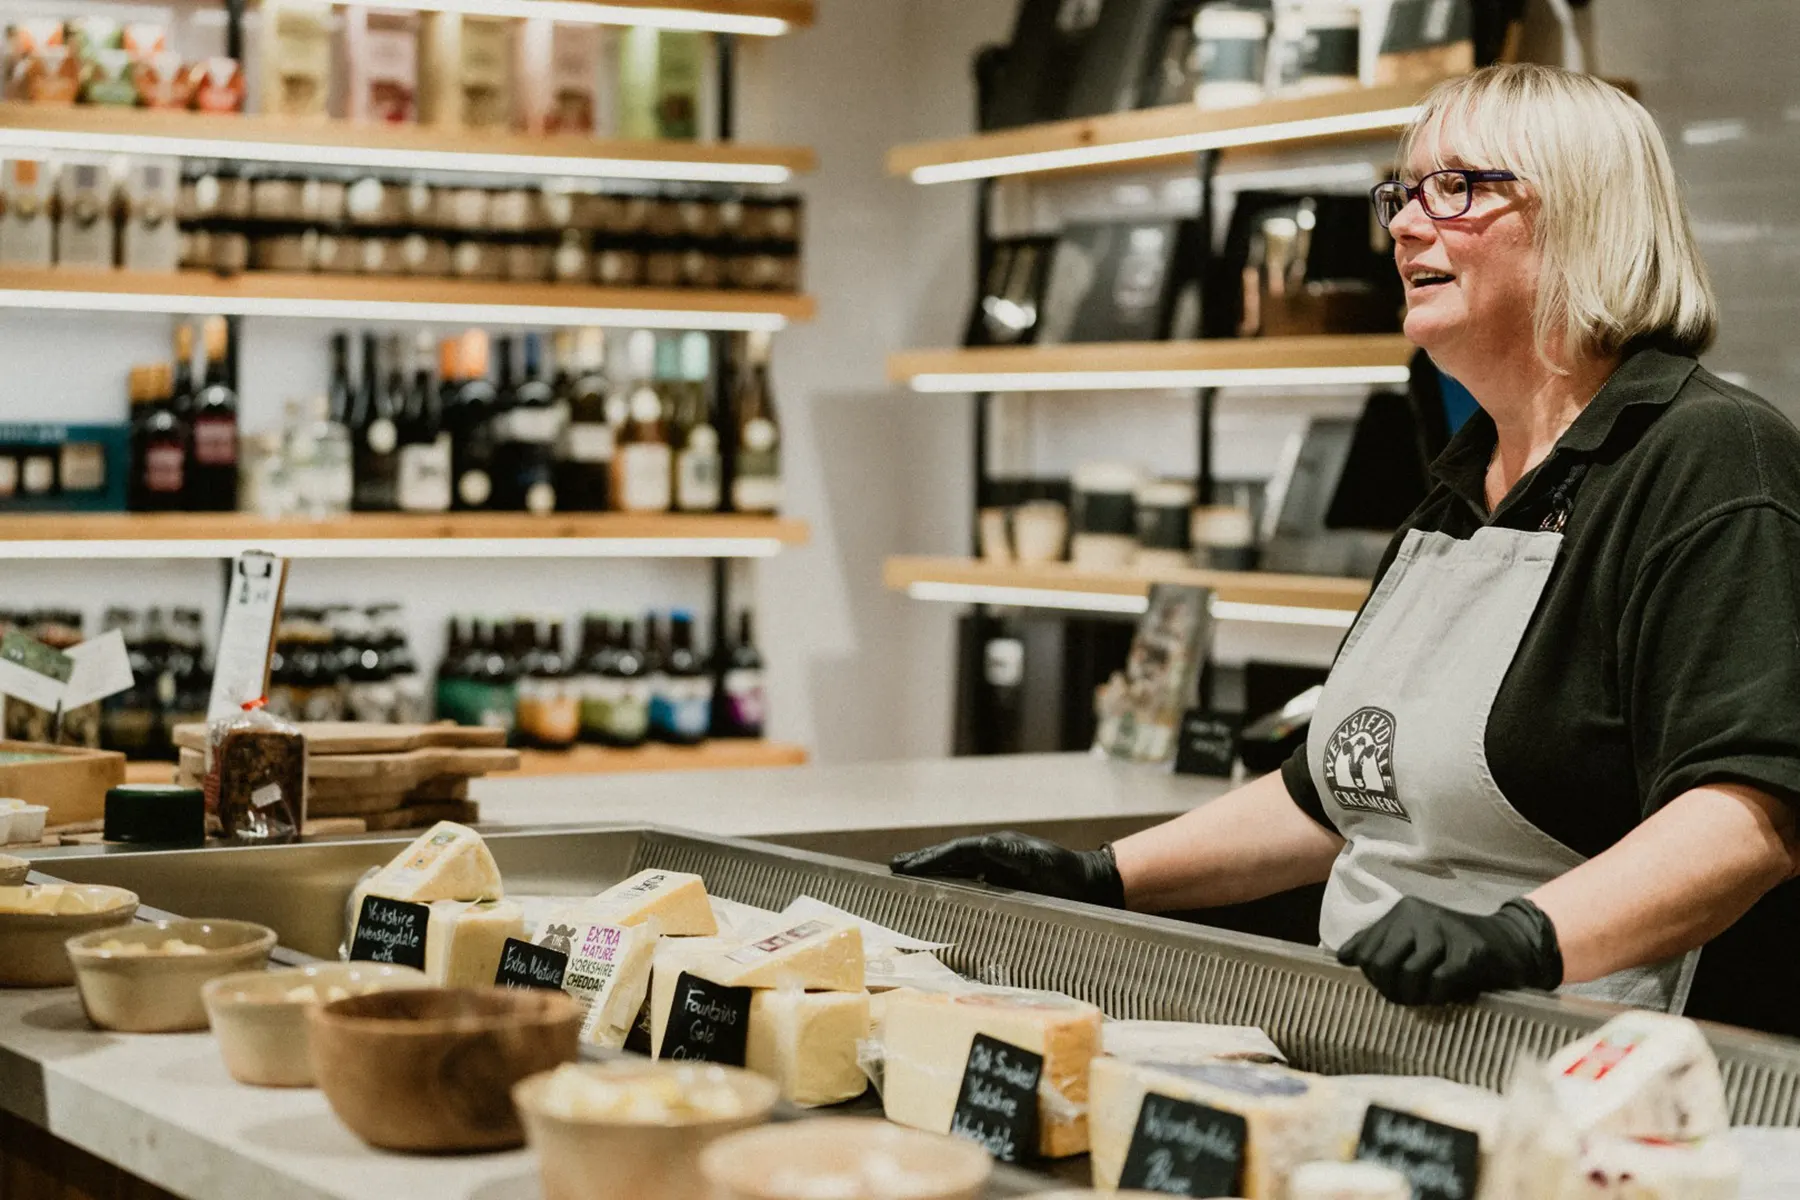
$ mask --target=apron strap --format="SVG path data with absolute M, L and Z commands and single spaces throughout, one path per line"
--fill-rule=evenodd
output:
M 1573 509 L 1576 495 L 1590 465 L 1583 461 L 1574 462 L 1556 486 L 1550 498 L 1547 511 L 1539 526 L 1539 532 L 1561 533 Z

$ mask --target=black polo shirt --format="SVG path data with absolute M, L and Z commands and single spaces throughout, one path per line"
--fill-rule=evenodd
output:
M 1379 570 L 1386 572 L 1406 531 L 1415 528 L 1467 539 L 1484 524 L 1538 530 L 1576 465 L 1580 471 L 1559 557 L 1491 710 L 1484 749 L 1497 786 L 1524 818 L 1583 856 L 1598 856 L 1673 797 L 1708 782 L 1753 784 L 1800 808 L 1800 431 L 1764 400 L 1724 382 L 1684 356 L 1644 348 L 1630 354 L 1541 465 L 1519 482 L 1489 518 L 1483 484 L 1497 435 L 1491 418 L 1478 410 L 1433 465 L 1436 486 L 1391 544 Z M 1800 922 L 1800 882 L 1774 890 L 1745 919 L 1703 951 L 1689 1014 L 1800 1035 L 1800 999 L 1792 987 Z M 1283 768 L 1288 791 L 1309 815 L 1331 828 L 1301 750 Z

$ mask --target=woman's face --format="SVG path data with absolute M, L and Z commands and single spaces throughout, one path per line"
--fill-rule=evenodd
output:
M 1518 183 L 1474 183 L 1471 209 L 1463 217 L 1439 221 L 1427 216 L 1416 198 L 1391 221 L 1395 260 L 1404 285 L 1406 303 L 1405 334 L 1452 376 L 1463 376 L 1457 364 L 1488 363 L 1523 352 L 1534 353 L 1533 325 L 1539 264 L 1524 191 Z M 1405 180 L 1414 185 L 1439 162 L 1475 169 L 1495 168 L 1495 163 L 1465 161 L 1451 149 L 1436 155 L 1432 136 L 1421 137 Z

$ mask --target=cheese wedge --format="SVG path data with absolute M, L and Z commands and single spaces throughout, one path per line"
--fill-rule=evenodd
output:
M 661 933 L 668 936 L 712 936 L 717 934 L 718 926 L 701 877 L 695 874 L 645 869 L 593 897 L 565 910 L 563 915 L 620 926 L 635 926 L 653 918 L 658 923 Z
M 1587 1139 L 1577 1166 L 1550 1200 L 1736 1200 L 1740 1193 L 1742 1169 L 1739 1155 L 1724 1139 L 1714 1138 L 1683 1144 L 1640 1141 L 1601 1135 Z
M 521 907 L 510 901 L 470 902 L 443 900 L 432 902 L 427 926 L 425 972 L 432 983 L 446 987 L 493 987 L 507 938 L 524 938 L 524 916 Z
M 869 1035 L 869 994 L 865 992 L 805 992 L 785 990 L 757 990 L 751 1001 L 745 1067 L 778 1082 L 787 1101 L 807 1108 L 849 1101 L 863 1094 L 869 1081 L 858 1064 L 857 1043 Z
M 1147 1020 L 1108 1020 L 1102 1028 L 1102 1050 L 1107 1055 L 1144 1062 L 1193 1063 L 1232 1059 L 1250 1061 L 1285 1063 L 1285 1058 L 1272 1040 L 1258 1027 Z
M 1648 1011 L 1631 1011 L 1616 1017 L 1591 1035 L 1565 1046 L 1543 1068 L 1556 1100 L 1578 1133 L 1604 1133 L 1630 1138 L 1689 1140 L 1719 1135 L 1729 1127 L 1729 1113 L 1717 1060 L 1697 1025 L 1690 1020 Z
M 371 894 L 410 902 L 427 903 L 442 900 L 474 901 L 502 899 L 505 895 L 499 869 L 479 833 L 453 822 L 438 822 L 359 887 L 355 911 L 360 911 L 360 896 Z
M 1146 1092 L 1242 1115 L 1248 1125 L 1241 1195 L 1249 1200 L 1282 1200 L 1289 1173 L 1305 1163 L 1342 1157 L 1334 1111 L 1340 1100 L 1330 1080 L 1277 1066 L 1239 1062 L 1192 1064 L 1145 1064 L 1105 1057 L 1094 1060 L 1090 1076 L 1090 1113 L 1094 1186 L 1103 1190 L 1116 1190 Z
M 584 1015 L 579 1038 L 585 1044 L 614 1050 L 623 1046 L 646 999 L 658 936 L 656 923 L 628 926 L 589 922 L 568 924 L 552 920 L 537 936 L 537 944 L 560 950 L 568 956 L 563 989 L 581 1005 Z
M 653 952 L 649 1004 L 651 1020 L 651 1057 L 659 1057 L 672 1009 L 677 982 L 682 972 L 692 972 L 724 950 L 738 944 L 730 939 L 694 937 L 690 938 L 663 938 L 658 941 Z
M 992 989 L 952 994 L 926 993 L 903 989 L 887 993 L 884 1005 L 884 1110 L 890 1121 L 932 1132 L 948 1134 L 974 1037 L 981 1034 L 1038 1055 L 1043 1059 L 1039 1085 L 1039 1153 L 1054 1158 L 1082 1153 L 1088 1149 L 1089 1066 L 1098 1050 L 1102 1017 L 1099 1008 L 1057 993 Z
M 861 992 L 865 989 L 865 961 L 860 927 L 851 921 L 815 917 L 784 929 L 734 944 L 699 966 L 698 973 L 724 986 Z

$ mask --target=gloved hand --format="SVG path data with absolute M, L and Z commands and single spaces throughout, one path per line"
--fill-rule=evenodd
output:
M 1468 915 L 1407 896 L 1379 921 L 1350 938 L 1337 952 L 1340 963 L 1360 968 L 1383 997 L 1403 1005 L 1433 1005 L 1471 1000 L 1485 991 L 1523 987 L 1548 991 L 1562 985 L 1564 969 L 1555 929 L 1545 912 L 1525 898 L 1511 900 L 1490 916 Z
M 1124 908 L 1124 886 L 1110 845 L 1091 851 L 1074 851 L 1034 836 L 1011 831 L 966 837 L 894 857 L 890 866 L 896 874 L 973 880 L 1009 888 L 1115 908 Z

